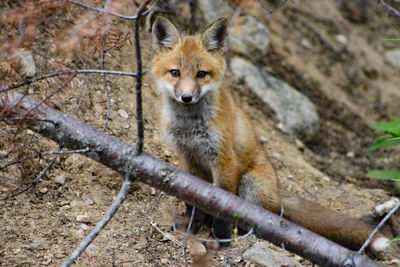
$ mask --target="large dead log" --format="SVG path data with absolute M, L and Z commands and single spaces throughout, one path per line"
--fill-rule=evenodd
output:
M 136 149 L 118 139 L 93 128 L 63 113 L 53 109 L 19 93 L 12 91 L 0 93 L 0 111 L 5 111 L 8 115 L 7 120 L 18 120 L 22 118 L 29 128 L 54 141 L 63 146 L 73 149 L 79 149 L 90 148 L 85 155 L 118 172 L 124 176 L 128 175 L 135 179 L 148 184 L 195 206 L 215 216 L 233 221 L 239 218 L 242 225 L 249 224 L 254 226 L 254 230 L 257 236 L 304 257 L 315 263 L 325 266 L 382 266 L 377 263 L 355 252 L 338 245 L 308 230 L 294 224 L 276 215 L 191 175 L 176 168 L 146 153 L 136 156 Z

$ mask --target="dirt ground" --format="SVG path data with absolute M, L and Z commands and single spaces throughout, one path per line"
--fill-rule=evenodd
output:
M 249 114 L 279 176 L 283 187 L 332 209 L 359 217 L 367 215 L 377 205 L 399 195 L 400 191 L 393 183 L 371 180 L 365 177 L 366 171 L 376 168 L 399 168 L 399 148 L 390 148 L 368 153 L 363 150 L 377 138 L 367 124 L 400 117 L 400 71 L 389 65 L 384 58 L 385 51 L 398 47 L 399 43 L 384 40 L 399 37 L 399 24 L 375 1 L 324 1 L 306 0 L 289 2 L 275 13 L 258 18 L 271 30 L 270 50 L 261 63 L 265 68 L 309 97 L 316 107 L 321 120 L 319 134 L 312 142 L 304 143 L 279 131 L 265 108 L 249 91 L 243 83 L 227 72 L 227 81 L 235 97 Z M 13 198 L 0 202 L 0 266 L 55 266 L 61 263 L 100 219 L 117 194 L 122 183 L 120 175 L 81 155 L 74 154 L 57 158 L 56 163 L 35 187 Z M 123 205 L 111 222 L 78 260 L 76 266 L 165 266 L 173 263 L 185 235 L 171 230 L 172 221 L 182 219 L 184 203 L 167 195 L 162 196 L 159 204 L 154 207 L 160 192 L 144 184 L 136 183 Z M 49 104 L 98 129 L 103 128 L 107 110 L 107 100 L 101 76 L 78 76 L 72 86 L 52 99 Z M 65 55 L 53 53 L 57 44 L 56 30 L 71 24 L 84 10 L 74 6 L 66 14 L 56 11 L 40 29 L 36 42 L 29 49 L 34 52 L 39 74 L 49 73 L 49 60 L 40 55 L 47 55 L 77 68 L 97 69 L 102 65 L 99 54 L 87 53 L 78 58 L 66 59 Z M 108 77 L 112 106 L 109 123 L 106 132 L 131 144 L 136 144 L 134 81 L 128 77 Z M 151 76 L 147 73 L 143 90 L 145 129 L 145 151 L 173 164 L 177 163 L 175 155 L 169 150 L 161 139 L 157 122 L 158 94 L 153 85 Z M 208 250 L 206 258 L 198 262 L 198 266 L 253 266 L 243 258 L 243 252 L 257 242 L 255 236 L 240 240 L 238 248 L 228 248 L 220 251 Z M 135 72 L 134 47 L 128 41 L 121 49 L 113 51 L 106 57 L 105 69 Z M 8 175 L 35 177 L 52 158 L 45 157 L 38 161 L 26 163 L 24 168 L 7 168 Z M 15 126 L 0 122 L 0 166 L 19 156 L 1 157 L 8 148 Z M 32 151 L 54 151 L 59 147 L 51 141 L 43 139 L 26 129 L 19 136 L 33 140 Z M 145 70 L 150 68 L 152 54 L 150 33 L 142 31 L 142 50 Z M 41 99 L 51 91 L 44 83 L 36 83 L 26 90 L 33 97 Z M 269 244 L 272 249 L 298 261 L 300 267 L 313 265 L 300 257 Z M 5 197 L 11 186 L 3 181 L 7 172 L 1 171 L 0 195 Z M 113 26 L 124 34 L 130 31 L 131 23 L 119 21 Z M 398 213 L 393 219 L 388 230 L 398 235 Z M 189 247 L 194 255 L 199 242 L 191 238 Z M 380 261 L 387 266 L 396 266 L 396 262 L 386 257 Z M 185 266 L 182 252 L 175 262 L 176 266 Z M 7 2 L 0 7 L 5 9 L 18 6 Z M 134 14 L 137 7 L 129 7 L 124 12 Z M 208 236 L 208 229 L 202 229 L 203 238 Z M 14 82 L 3 73 L 2 80 Z M 269 9 L 273 7 L 271 1 L 266 4 Z

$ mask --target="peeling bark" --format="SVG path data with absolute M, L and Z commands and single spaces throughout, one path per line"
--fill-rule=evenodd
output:
M 0 110 L 5 111 L 8 115 L 7 119 L 12 120 L 23 118 L 28 127 L 44 136 L 53 140 L 60 145 L 73 149 L 90 149 L 85 155 L 118 172 L 124 176 L 128 175 L 132 178 L 150 185 L 193 205 L 215 216 L 234 221 L 239 218 L 239 225 L 253 225 L 257 236 L 295 253 L 315 263 L 325 266 L 382 266 L 377 263 L 355 252 L 340 246 L 308 230 L 294 224 L 274 214 L 244 200 L 232 194 L 178 169 L 144 152 L 138 156 L 134 147 L 76 120 L 69 116 L 39 103 L 32 99 L 14 91 L 0 93 Z

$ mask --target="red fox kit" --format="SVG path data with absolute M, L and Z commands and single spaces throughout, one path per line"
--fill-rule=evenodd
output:
M 157 52 L 154 58 L 152 71 L 158 88 L 162 95 L 161 129 L 166 142 L 176 150 L 180 157 L 181 167 L 190 173 L 278 214 L 279 214 L 283 205 L 284 217 L 317 233 L 352 249 L 358 249 L 368 237 L 372 230 L 369 226 L 356 219 L 330 210 L 280 189 L 278 178 L 266 154 L 258 140 L 250 120 L 223 85 L 225 66 L 224 53 L 227 46 L 227 23 L 225 19 L 216 20 L 201 35 L 191 36 L 182 36 L 176 27 L 164 17 L 158 17 L 152 26 L 153 43 Z M 217 238 L 225 238 L 230 236 L 230 229 L 222 219 L 213 218 L 212 228 Z M 386 238 L 378 233 L 370 244 L 370 249 L 375 252 L 385 250 L 388 246 Z M 201 223 L 205 215 L 199 210 L 195 216 L 196 223 Z M 188 204 L 187 215 L 192 208 Z

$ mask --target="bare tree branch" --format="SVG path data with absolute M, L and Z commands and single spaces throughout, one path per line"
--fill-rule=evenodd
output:
M 122 19 L 127 20 L 136 20 L 141 16 L 143 16 L 149 13 L 156 4 L 159 1 L 155 1 L 153 5 L 146 11 L 144 12 L 139 16 L 137 12 L 137 14 L 133 16 L 129 16 L 109 11 L 105 8 L 106 9 L 97 8 L 87 5 L 78 1 L 72 0 L 68 0 L 68 2 L 85 8 L 95 12 L 98 13 L 103 13 L 103 14 L 115 16 Z
M 139 19 L 134 21 L 134 27 L 133 31 L 134 37 L 134 43 L 135 49 L 136 61 L 137 67 L 136 65 L 138 76 L 137 74 L 135 82 L 136 94 L 136 111 L 137 131 L 138 135 L 136 151 L 137 156 L 141 154 L 143 149 L 144 137 L 144 127 L 142 107 L 142 93 L 141 89 L 142 85 L 142 62 L 140 45 L 139 26 Z M 140 6 L 137 12 L 137 17 L 140 18 L 143 14 L 145 7 L 153 0 L 145 0 Z
M 27 79 L 23 82 L 13 85 L 2 88 L 0 88 L 0 93 L 3 92 L 18 88 L 19 87 L 37 82 L 43 80 L 63 75 L 72 74 L 108 74 L 113 75 L 126 76 L 137 77 L 137 73 L 124 72 L 120 71 L 100 70 L 92 70 L 86 69 L 88 70 L 70 70 L 62 71 L 45 75 L 32 79 Z M 142 74 L 142 75 L 147 73 L 147 71 L 144 72 L 140 74 Z
M 388 4 L 383 0 L 378 0 L 379 5 L 380 4 L 384 7 L 391 13 L 398 17 L 400 17 L 400 13 L 399 11 Z
M 355 252 L 340 246 L 310 231 L 296 225 L 234 195 L 213 185 L 180 170 L 144 152 L 135 158 L 131 156 L 137 154 L 135 148 L 115 138 L 93 128 L 45 105 L 41 105 L 33 114 L 36 118 L 25 121 L 31 129 L 70 149 L 76 149 L 89 147 L 90 151 L 85 155 L 103 164 L 124 175 L 130 170 L 129 175 L 132 179 L 137 179 L 159 189 L 203 210 L 208 213 L 227 220 L 234 221 L 239 218 L 238 225 L 242 228 L 253 226 L 256 235 L 279 246 L 283 246 L 287 249 L 308 259 L 315 263 L 326 266 L 382 266 L 377 263 Z M 37 101 L 16 92 L 7 92 L 0 94 L 0 109 L 5 107 L 9 108 L 13 107 L 13 112 L 22 115 L 31 108 L 37 105 Z
M 63 267 L 67 267 L 71 265 L 82 253 L 105 227 L 117 211 L 128 194 L 132 183 L 131 177 L 127 176 L 126 177 L 118 195 L 103 217 L 96 225 L 91 232 L 80 244 L 71 254 L 61 265 Z

